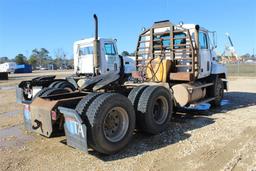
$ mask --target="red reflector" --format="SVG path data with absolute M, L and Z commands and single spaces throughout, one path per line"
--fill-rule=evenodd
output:
M 51 114 L 52 120 L 57 120 L 57 113 L 55 111 L 51 111 Z
M 25 104 L 24 108 L 26 108 L 23 110 L 30 111 L 30 105 Z

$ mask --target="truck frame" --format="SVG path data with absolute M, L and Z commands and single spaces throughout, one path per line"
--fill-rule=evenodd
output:
M 172 114 L 179 108 L 183 108 L 208 102 L 214 107 L 220 106 L 225 88 L 227 91 L 226 70 L 225 65 L 217 63 L 214 51 L 215 45 L 211 45 L 210 40 L 209 31 L 197 25 L 191 24 L 185 24 L 175 25 L 168 20 L 156 22 L 148 29 L 142 32 L 139 37 L 136 49 L 136 59 L 135 57 L 136 70 L 128 78 L 125 73 L 125 63 L 120 55 L 118 60 L 112 59 L 121 63 L 115 63 L 112 70 L 108 71 L 102 62 L 101 49 L 105 46 L 99 42 L 98 33 L 98 21 L 96 15 L 94 15 L 96 26 L 94 39 L 90 39 L 90 47 L 93 47 L 93 53 L 90 53 L 92 60 L 88 66 L 93 73 L 92 77 L 84 79 L 79 78 L 81 83 L 78 84 L 76 78 L 72 78 L 70 82 L 75 88 L 73 89 L 48 87 L 43 89 L 43 93 L 34 96 L 33 100 L 28 101 L 22 100 L 24 107 L 24 118 L 26 128 L 32 131 L 48 137 L 53 136 L 56 132 L 64 130 L 67 140 L 67 144 L 86 152 L 89 146 L 100 153 L 109 154 L 116 153 L 125 147 L 131 139 L 135 129 L 150 134 L 157 134 L 167 129 Z M 53 77 L 39 80 L 44 84 L 52 84 Z M 20 86 L 17 91 L 18 97 L 22 97 L 22 89 Z M 110 42 L 112 48 L 117 49 L 115 42 Z M 50 78 L 52 83 L 47 83 Z M 111 55 L 116 56 L 116 52 Z

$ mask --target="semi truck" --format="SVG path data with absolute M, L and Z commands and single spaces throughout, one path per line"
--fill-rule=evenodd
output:
M 139 35 L 135 54 L 135 69 L 127 75 L 123 57 L 118 55 L 116 40 L 98 38 L 98 18 L 94 14 L 95 24 L 95 37 L 84 40 L 84 43 L 80 42 L 75 43 L 74 48 L 79 57 L 75 61 L 75 75 L 62 80 L 47 76 L 21 83 L 17 88 L 17 99 L 24 104 L 24 121 L 27 129 L 47 137 L 53 136 L 61 130 L 65 133 L 68 145 L 86 152 L 91 148 L 103 154 L 112 154 L 124 149 L 133 136 L 135 130 L 154 135 L 166 130 L 173 113 L 178 109 L 209 102 L 213 108 L 220 106 L 224 91 L 228 89 L 225 64 L 218 64 L 214 50 L 216 46 L 210 38 L 210 34 L 215 34 L 196 24 L 174 24 L 168 20 L 155 22 L 152 26 L 145 30 Z M 32 90 L 34 94 L 27 97 L 27 89 Z M 36 93 L 36 86 L 41 89 Z

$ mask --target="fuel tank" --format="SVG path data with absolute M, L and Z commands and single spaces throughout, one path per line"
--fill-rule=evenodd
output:
M 206 90 L 205 88 L 201 88 L 202 83 L 195 83 L 191 84 L 187 83 L 182 83 L 184 84 L 177 84 L 171 87 L 173 91 L 174 97 L 179 106 L 182 107 L 186 106 L 188 104 L 195 102 L 200 99 L 204 98 L 206 94 Z

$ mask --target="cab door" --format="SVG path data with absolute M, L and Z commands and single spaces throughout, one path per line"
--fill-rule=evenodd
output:
M 120 69 L 120 59 L 117 50 L 115 42 L 114 42 L 110 40 L 105 40 L 101 42 L 102 57 L 103 59 L 101 61 L 101 72 L 103 73 L 111 71 L 119 71 Z
M 79 68 L 79 73 L 82 74 L 93 74 L 93 45 L 91 44 L 84 44 L 79 47 L 78 54 L 78 64 L 77 64 Z
M 199 31 L 199 48 L 200 59 L 199 64 L 200 62 L 200 67 L 199 78 L 203 78 L 208 76 L 210 75 L 211 67 L 211 59 L 210 44 L 207 32 L 203 31 Z

